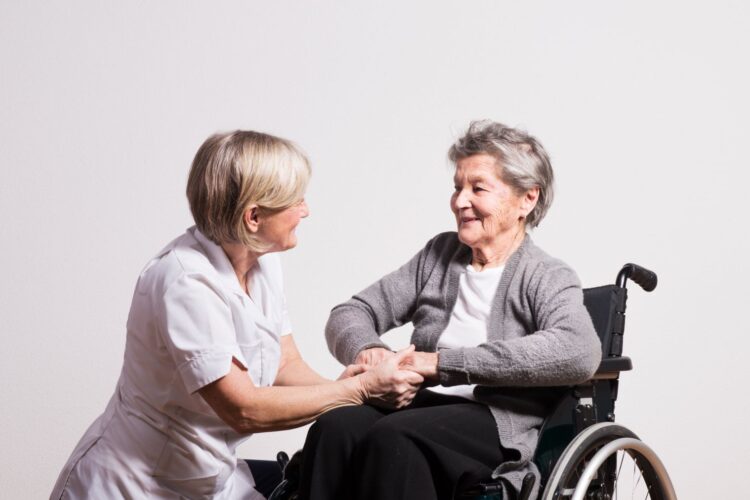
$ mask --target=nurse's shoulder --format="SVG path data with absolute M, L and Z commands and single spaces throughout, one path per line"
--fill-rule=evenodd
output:
M 149 261 L 140 273 L 136 287 L 136 292 L 143 294 L 163 293 L 176 282 L 188 278 L 198 279 L 206 284 L 218 280 L 217 272 L 206 253 L 204 248 L 194 234 L 194 228 L 190 228 L 182 235 L 178 237 L 168 244 Z

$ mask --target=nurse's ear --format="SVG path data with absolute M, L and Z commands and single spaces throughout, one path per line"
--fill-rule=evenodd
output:
M 256 233 L 259 228 L 258 205 L 252 204 L 247 207 L 243 215 L 244 223 L 247 228 L 251 233 Z

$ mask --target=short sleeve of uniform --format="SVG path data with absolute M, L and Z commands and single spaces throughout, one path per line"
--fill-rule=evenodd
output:
M 247 366 L 237 343 L 235 328 L 230 307 L 222 295 L 205 277 L 197 276 L 183 275 L 167 288 L 157 309 L 160 331 L 167 349 L 175 363 L 180 376 L 189 393 L 193 393 L 199 389 L 229 373 L 232 357 Z

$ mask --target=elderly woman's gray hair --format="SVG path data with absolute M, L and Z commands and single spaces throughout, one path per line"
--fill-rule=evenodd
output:
M 198 229 L 208 238 L 218 244 L 229 243 L 241 243 L 255 251 L 265 251 L 267 245 L 246 227 L 243 213 L 253 204 L 266 213 L 273 213 L 289 207 L 302 200 L 310 177 L 311 169 L 306 155 L 291 141 L 259 132 L 240 130 L 211 136 L 205 141 L 196 154 L 189 175 L 186 192 L 192 214 Z
M 488 154 L 497 160 L 499 178 L 516 190 L 519 195 L 535 187 L 539 188 L 539 196 L 536 206 L 527 216 L 526 222 L 529 227 L 536 227 L 545 216 L 553 200 L 554 194 L 554 176 L 548 154 L 538 140 L 524 131 L 510 127 L 500 123 L 488 120 L 470 122 L 467 132 L 451 146 L 448 153 L 449 159 L 455 164 L 461 160 L 477 154 Z

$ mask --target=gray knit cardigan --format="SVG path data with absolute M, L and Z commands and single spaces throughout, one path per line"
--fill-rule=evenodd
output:
M 575 272 L 562 262 L 549 256 L 533 244 L 527 234 L 521 245 L 507 261 L 492 305 L 487 332 L 488 341 L 478 346 L 440 350 L 438 368 L 440 383 L 445 386 L 476 383 L 475 398 L 489 407 L 497 424 L 499 442 L 505 449 L 510 460 L 495 469 L 493 477 L 503 477 L 518 490 L 523 477 L 530 471 L 539 477 L 539 472 L 531 460 L 538 438 L 539 428 L 557 391 L 549 388 L 581 383 L 591 377 L 599 365 L 602 348 L 583 302 L 581 286 Z M 413 324 L 412 342 L 419 351 L 436 352 L 439 338 L 448 323 L 457 298 L 460 272 L 471 262 L 471 249 L 459 241 L 455 231 L 437 235 L 406 264 L 333 309 L 326 327 L 326 337 L 330 351 L 342 363 L 351 364 L 362 349 L 387 346 L 379 338 L 384 332 L 409 322 Z

